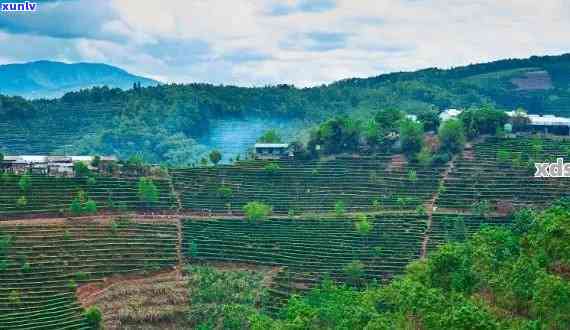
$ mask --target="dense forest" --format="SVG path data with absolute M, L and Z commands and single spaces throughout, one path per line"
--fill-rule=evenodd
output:
M 567 116 L 570 105 L 570 54 L 558 56 L 533 57 L 520 60 L 505 60 L 484 64 L 477 64 L 447 70 L 435 69 L 387 74 L 365 79 L 349 79 L 322 86 L 301 89 L 288 85 L 249 88 L 200 84 L 179 85 L 175 84 L 141 88 L 137 86 L 127 91 L 100 87 L 69 93 L 58 99 L 29 101 L 18 97 L 0 96 L 0 151 L 8 154 L 21 153 L 35 154 L 54 153 L 111 154 L 127 158 L 138 152 L 148 161 L 184 165 L 195 162 L 208 150 L 208 146 L 200 146 L 196 140 L 208 134 L 212 123 L 223 118 L 259 118 L 278 119 L 291 118 L 304 121 L 306 128 L 339 114 L 350 114 L 358 117 L 387 108 L 395 108 L 407 113 L 421 114 L 427 111 L 436 111 L 451 107 L 464 108 L 489 104 L 501 109 L 525 108 L 531 113 L 550 113 Z

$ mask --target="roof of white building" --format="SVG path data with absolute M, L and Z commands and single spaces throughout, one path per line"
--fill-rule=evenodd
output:
M 529 119 L 529 125 L 546 126 L 570 126 L 570 118 L 560 117 L 553 115 L 539 115 L 533 114 L 529 115 L 523 112 L 509 111 L 508 110 L 507 115 L 511 117 L 520 116 L 525 117 Z
M 256 143 L 254 147 L 257 148 L 288 148 L 289 146 L 289 144 L 285 143 Z
M 456 117 L 463 112 L 462 110 L 454 109 L 447 109 L 440 113 L 439 116 L 440 120 L 443 121 Z
M 5 156 L 4 159 L 6 161 L 16 162 L 14 161 L 29 163 L 44 163 L 52 161 L 69 161 L 73 162 L 78 161 L 91 162 L 94 158 L 94 156 L 57 156 L 35 155 L 19 155 L 15 156 Z M 101 160 L 106 161 L 115 161 L 118 159 L 114 156 L 101 156 Z

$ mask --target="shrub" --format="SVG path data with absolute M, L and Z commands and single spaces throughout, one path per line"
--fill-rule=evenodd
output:
M 22 175 L 19 180 L 18 185 L 21 191 L 25 193 L 28 192 L 31 186 L 31 180 L 29 175 L 25 174 L 26 175 Z
M 145 205 L 148 208 L 157 202 L 159 198 L 159 193 L 158 189 L 154 183 L 150 178 L 143 177 L 139 179 L 138 188 L 138 197 Z
M 87 184 L 90 186 L 92 186 L 96 184 L 96 180 L 95 177 L 92 176 L 87 179 Z
M 84 208 L 84 212 L 87 214 L 93 215 L 97 213 L 97 209 L 96 202 L 90 199 L 85 204 Z
M 223 187 L 218 188 L 217 192 L 219 197 L 225 200 L 229 199 L 231 198 L 233 193 L 231 188 L 226 186 L 221 186 Z
M 85 281 L 89 280 L 89 274 L 83 271 L 79 271 L 74 274 L 74 276 L 75 280 L 80 281 Z
M 72 201 L 70 207 L 70 212 L 73 216 L 77 216 L 81 215 L 83 211 L 81 198 L 78 196 L 76 196 Z
M 245 214 L 247 219 L 252 222 L 256 222 L 264 220 L 270 215 L 272 211 L 272 207 L 261 202 L 253 201 L 254 202 L 249 202 L 242 208 Z
M 21 268 L 22 273 L 30 273 L 32 269 L 31 268 L 31 264 L 29 262 L 25 262 L 22 266 L 22 270 Z
M 280 164 L 278 164 L 274 162 L 270 162 L 264 166 L 264 170 L 268 173 L 271 174 L 275 174 L 281 169 L 279 165 Z
M 339 217 L 341 217 L 345 215 L 345 212 L 346 210 L 344 202 L 339 200 L 339 201 L 336 202 L 334 207 L 336 216 Z
M 373 228 L 373 223 L 370 222 L 368 218 L 365 214 L 359 213 L 361 214 L 357 214 L 355 224 L 355 228 L 357 232 L 361 235 L 369 235 Z
M 346 265 L 343 270 L 344 270 L 345 275 L 350 283 L 354 285 L 358 284 L 362 279 L 364 275 L 365 271 L 365 266 L 361 261 L 357 260 L 355 260 Z
M 497 161 L 500 166 L 508 166 L 511 161 L 511 155 L 509 151 L 504 149 L 501 149 L 497 151 Z
M 92 306 L 88 308 L 85 310 L 84 315 L 87 321 L 89 328 L 93 330 L 97 330 L 102 329 L 102 323 L 103 317 L 102 313 L 98 307 L 96 306 Z
M 27 206 L 27 198 L 25 196 L 21 196 L 17 199 L 16 204 L 19 208 L 23 208 Z

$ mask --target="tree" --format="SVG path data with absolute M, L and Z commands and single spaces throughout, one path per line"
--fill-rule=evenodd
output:
M 272 207 L 268 205 L 261 202 L 253 201 L 254 202 L 249 202 L 242 208 L 248 221 L 253 222 L 259 222 L 265 220 L 270 215 L 272 211 Z
M 439 115 L 437 111 L 432 110 L 428 110 L 423 112 L 422 112 L 417 116 L 418 120 L 422 123 L 425 130 L 426 131 L 435 131 L 439 127 L 440 121 Z
M 138 188 L 138 196 L 140 201 L 144 203 L 146 208 L 149 208 L 159 200 L 159 193 L 158 189 L 154 183 L 152 179 L 144 177 L 139 179 Z
M 5 156 L 4 155 L 1 151 L 0 154 L 0 162 L 2 162 L 3 161 Z
M 85 203 L 85 205 L 83 209 L 86 214 L 88 214 L 93 215 L 97 213 L 97 209 L 96 202 L 90 199 Z
M 76 161 L 78 162 L 74 162 L 73 167 L 74 172 L 76 177 L 85 177 L 90 175 L 90 171 L 88 167 L 85 163 L 81 161 Z
M 220 162 L 222 158 L 222 154 L 218 151 L 216 150 L 214 150 L 210 152 L 209 157 L 210 161 L 215 165 L 216 165 Z
M 276 130 L 272 129 L 265 131 L 257 140 L 257 142 L 262 143 L 281 143 L 282 141 L 281 137 Z
M 390 131 L 395 131 L 399 124 L 399 121 L 404 118 L 404 114 L 400 110 L 392 108 L 386 108 L 388 109 L 383 109 L 377 112 L 374 119 L 378 125 L 381 132 L 384 133 L 390 133 Z
M 343 270 L 344 270 L 345 275 L 347 278 L 349 283 L 353 285 L 358 285 L 361 281 L 365 273 L 365 266 L 362 262 L 358 260 L 354 260 L 346 265 Z
M 410 119 L 405 119 L 401 121 L 400 128 L 400 138 L 403 152 L 407 158 L 415 160 L 417 155 L 420 151 L 422 149 L 424 129 L 422 124 L 414 121 Z
M 450 119 L 443 122 L 440 126 L 438 131 L 438 135 L 440 142 L 440 150 L 444 152 L 452 153 L 452 154 L 456 153 L 462 149 L 465 142 L 465 138 L 463 124 L 459 120 L 455 119 Z
M 498 129 L 502 129 L 504 125 L 509 119 L 508 115 L 503 111 L 496 109 L 489 105 L 485 105 L 479 108 L 472 108 L 462 112 L 459 116 L 459 118 L 462 122 L 467 132 L 468 137 L 471 138 L 481 134 L 494 134 Z
M 83 191 L 79 191 L 73 199 L 70 205 L 70 213 L 74 216 L 79 216 L 83 213 L 84 209 L 85 199 L 85 194 Z
M 91 306 L 85 310 L 84 315 L 87 322 L 89 329 L 93 330 L 97 330 L 102 329 L 102 325 L 103 317 L 102 313 L 98 307 L 96 306 Z
M 31 179 L 29 175 L 27 174 L 25 174 L 21 176 L 19 180 L 18 185 L 21 191 L 25 193 L 28 192 L 31 186 Z

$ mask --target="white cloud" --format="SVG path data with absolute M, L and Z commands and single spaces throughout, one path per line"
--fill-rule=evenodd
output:
M 82 1 L 73 5 L 63 2 L 50 7 L 69 6 L 56 26 L 52 20 L 58 16 L 53 10 L 36 20 L 29 18 L 24 22 L 10 20 L 6 26 L 0 25 L 0 40 L 9 38 L 10 42 L 26 42 L 2 53 L 1 61 L 22 61 L 37 58 L 66 59 L 72 61 L 101 61 L 122 67 L 136 74 L 143 74 L 166 81 L 190 82 L 197 81 L 251 86 L 272 83 L 292 83 L 303 86 L 325 83 L 344 78 L 371 76 L 390 71 L 410 70 L 433 66 L 448 67 L 503 58 L 567 52 L 570 48 L 566 34 L 570 29 L 570 2 L 563 0 L 549 0 L 539 3 L 528 0 L 346 0 L 310 2 L 302 0 L 172 0 L 163 2 L 146 0 L 104 0 L 96 2 Z M 76 16 L 68 26 L 64 20 L 70 17 L 71 8 Z M 81 26 L 82 20 L 96 26 Z

